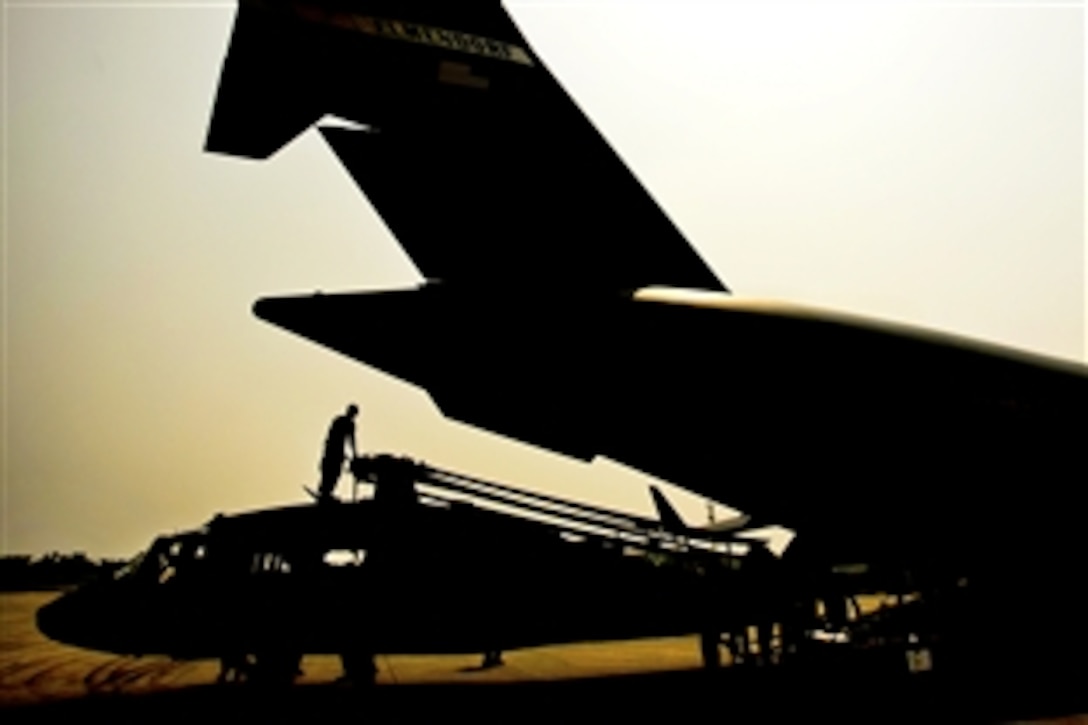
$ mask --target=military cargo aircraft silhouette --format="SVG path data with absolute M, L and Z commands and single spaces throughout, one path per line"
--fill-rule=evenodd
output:
M 732 297 L 561 87 L 497 1 L 434 2 L 241 0 L 205 144 L 208 151 L 264 159 L 328 114 L 356 123 L 356 129 L 318 126 L 326 140 L 428 282 L 415 289 L 263 298 L 253 306 L 258 317 L 424 389 L 445 416 L 582 460 L 604 456 L 796 531 L 793 554 L 833 562 L 880 561 L 938 587 L 965 586 L 978 605 L 963 634 L 983 666 L 994 666 L 995 632 L 1011 627 L 1014 671 L 1040 666 L 1084 670 L 1088 625 L 1078 605 L 1084 557 L 1079 488 L 1083 481 L 1088 379 L 1085 367 L 1003 347 L 866 318 L 787 304 Z M 1023 547 L 1009 541 L 1010 530 L 1034 543 Z

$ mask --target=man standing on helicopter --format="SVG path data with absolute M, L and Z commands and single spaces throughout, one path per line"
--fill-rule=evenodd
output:
M 341 475 L 345 458 L 345 450 L 349 448 L 353 460 L 357 456 L 355 419 L 359 411 L 358 405 L 350 404 L 344 413 L 333 420 L 329 428 L 320 465 L 321 479 L 318 490 L 318 502 L 328 502 L 334 500 L 332 495 Z

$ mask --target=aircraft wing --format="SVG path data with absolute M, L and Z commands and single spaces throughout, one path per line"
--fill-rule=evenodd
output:
M 248 158 L 266 158 L 328 113 L 363 126 L 359 128 L 322 127 L 325 139 L 426 279 L 462 284 L 631 290 L 653 284 L 716 290 L 726 289 L 550 73 L 497 1 L 438 2 L 241 0 L 222 73 L 205 149 Z

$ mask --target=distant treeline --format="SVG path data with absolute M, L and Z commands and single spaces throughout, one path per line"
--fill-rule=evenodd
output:
M 82 552 L 64 555 L 55 552 L 39 557 L 32 557 L 28 555 L 12 555 L 0 557 L 0 591 L 22 591 L 55 589 L 71 587 L 99 577 L 109 575 L 125 564 L 124 560 L 91 560 Z

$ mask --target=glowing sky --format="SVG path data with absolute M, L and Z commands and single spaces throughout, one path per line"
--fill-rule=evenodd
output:
M 28 2 L 4 5 L 4 552 L 84 551 L 109 556 L 133 554 L 159 532 L 196 527 L 214 514 L 302 500 L 301 485 L 313 485 L 325 425 L 349 400 L 361 403 L 360 442 L 365 450 L 407 454 L 438 466 L 643 513 L 652 511 L 644 477 L 610 463 L 579 464 L 443 419 L 423 392 L 262 323 L 249 312 L 254 299 L 269 294 L 397 287 L 420 281 L 414 268 L 316 134 L 306 133 L 269 162 L 256 163 L 205 154 L 201 148 L 235 6 L 160 3 L 56 4 Z M 911 4 L 850 5 L 518 2 L 507 5 L 534 47 L 698 250 L 735 292 L 885 316 L 1075 360 L 1084 356 L 1084 11 L 1079 5 Z M 677 497 L 678 509 L 695 524 L 706 516 L 698 499 Z

